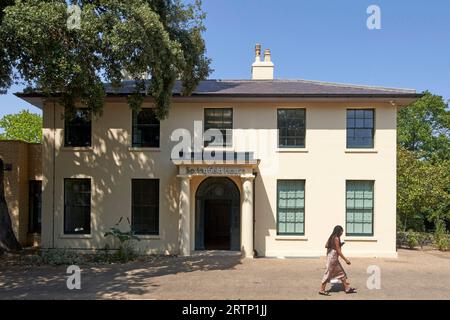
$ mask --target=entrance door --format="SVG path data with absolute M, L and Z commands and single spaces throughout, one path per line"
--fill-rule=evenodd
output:
M 240 251 L 240 193 L 238 188 L 234 182 L 230 179 L 225 177 L 209 177 L 202 181 L 197 189 L 196 194 L 195 229 L 195 250 L 225 250 Z
M 232 206 L 230 200 L 223 200 L 215 199 L 213 200 L 205 200 L 204 212 L 205 216 L 205 240 L 204 238 L 205 249 L 210 250 L 230 250 L 230 235 Z

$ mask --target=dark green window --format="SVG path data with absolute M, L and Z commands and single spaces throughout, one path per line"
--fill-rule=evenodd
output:
M 305 190 L 305 180 L 278 180 L 277 185 L 277 234 L 282 235 L 304 235 Z
M 91 179 L 64 179 L 64 234 L 90 234 L 91 228 Z
M 66 117 L 65 122 L 64 139 L 66 147 L 87 147 L 91 146 L 91 116 L 89 111 L 86 107 L 82 109 L 77 109 L 72 117 Z
M 136 234 L 143 235 L 159 235 L 159 179 L 132 179 L 132 229 Z
M 31 180 L 29 183 L 29 233 L 41 233 L 41 219 L 42 197 L 42 181 L 35 180 Z
M 290 109 L 278 109 L 277 112 L 278 134 L 279 136 L 279 148 L 305 148 L 306 116 L 306 109 Z
M 356 236 L 373 236 L 374 204 L 374 181 L 346 181 L 346 234 Z
M 132 145 L 134 147 L 145 147 L 160 148 L 160 121 L 157 119 L 153 108 L 144 108 L 137 112 L 133 111 L 133 115 L 132 138 L 133 136 Z
M 218 141 L 214 141 L 214 137 L 211 141 L 205 141 L 204 144 L 206 146 L 227 147 L 232 147 L 232 140 L 233 118 L 233 109 L 229 108 L 204 108 L 204 130 L 205 132 L 210 129 L 216 129 L 221 131 L 222 135 L 222 142 Z
M 347 148 L 374 148 L 374 109 L 347 109 Z

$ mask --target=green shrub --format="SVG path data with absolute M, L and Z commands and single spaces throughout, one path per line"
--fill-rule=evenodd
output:
M 441 236 L 435 240 L 436 247 L 440 250 L 443 251 L 447 251 L 450 247 L 450 238 L 447 234 L 447 236 Z
M 424 245 L 431 245 L 433 242 L 433 235 L 429 233 L 423 232 L 418 232 L 411 230 L 410 230 L 406 232 L 402 231 L 397 232 L 397 242 L 398 246 L 403 247 L 407 247 L 411 249 L 415 248 L 415 247 L 419 246 L 423 249 Z
M 436 228 L 435 232 L 434 237 L 435 244 L 438 249 L 442 251 L 447 251 L 450 247 L 450 235 L 447 233 L 445 224 L 442 220 L 438 220 L 436 223 Z
M 417 233 L 412 231 L 408 231 L 410 232 L 407 232 L 406 237 L 407 244 L 410 249 L 412 249 L 419 245 L 419 238 Z
M 121 231 L 118 226 L 122 220 L 122 216 L 114 227 L 110 228 L 110 231 L 106 232 L 104 236 L 106 237 L 111 236 L 115 239 L 119 241 L 119 245 L 118 249 L 111 257 L 111 262 L 121 262 L 123 263 L 134 260 L 138 257 L 138 253 L 136 251 L 134 247 L 134 241 L 140 241 L 140 239 L 136 236 L 134 232 L 131 228 L 131 224 L 128 218 L 127 219 L 129 226 L 129 231 Z
M 39 265 L 80 265 L 86 262 L 84 256 L 72 250 L 64 249 L 49 249 L 40 251 L 36 254 L 29 256 L 29 263 Z

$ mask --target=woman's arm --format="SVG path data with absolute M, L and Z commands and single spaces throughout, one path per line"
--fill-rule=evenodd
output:
M 338 254 L 347 264 L 350 264 L 350 262 L 343 254 L 341 248 L 340 242 L 338 237 L 335 237 L 334 242 L 335 247 Z

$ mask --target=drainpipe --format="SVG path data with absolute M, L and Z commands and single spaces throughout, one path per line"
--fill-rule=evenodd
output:
M 55 248 L 55 176 L 56 168 L 55 170 L 56 164 L 55 162 L 56 158 L 56 102 L 54 99 L 53 104 L 53 136 L 52 155 L 53 159 L 52 174 L 52 248 Z
M 256 229 L 256 206 L 255 202 L 256 196 L 256 179 L 258 175 L 257 171 L 253 172 L 253 173 L 255 177 L 253 180 L 253 221 L 253 247 L 254 247 L 253 251 L 254 257 L 257 257 L 257 252 L 255 248 Z

